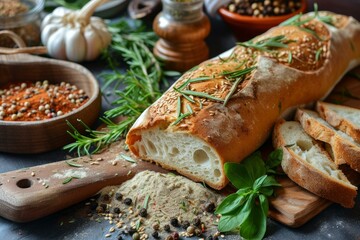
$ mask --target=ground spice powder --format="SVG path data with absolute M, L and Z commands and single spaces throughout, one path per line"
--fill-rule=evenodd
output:
M 39 81 L 35 83 L 27 82 L 22 82 L 14 84 L 10 84 L 6 85 L 0 89 L 0 121 L 37 121 L 47 119 L 49 119 L 66 114 L 82 106 L 88 99 L 88 97 L 84 91 L 71 84 L 63 82 L 59 84 L 51 84 L 46 80 L 41 82 Z

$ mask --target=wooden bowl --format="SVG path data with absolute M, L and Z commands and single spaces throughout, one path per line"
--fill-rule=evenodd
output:
M 20 82 L 29 81 L 33 82 L 47 80 L 51 83 L 55 83 L 66 82 L 75 85 L 79 88 L 83 89 L 89 98 L 87 102 L 79 108 L 61 116 L 50 119 L 35 121 L 0 121 L 0 151 L 14 153 L 39 153 L 55 149 L 63 146 L 68 143 L 75 141 L 66 131 L 70 129 L 66 122 L 66 119 L 82 132 L 84 128 L 76 119 L 80 119 L 90 126 L 97 120 L 101 107 L 101 101 L 99 85 L 91 73 L 85 68 L 77 64 L 64 61 L 56 60 L 24 54 L 16 54 L 14 55 L 0 55 L 0 87 L 10 82 Z
M 242 41 L 248 40 L 264 32 L 273 27 L 278 25 L 282 22 L 300 13 L 304 13 L 307 8 L 307 0 L 301 0 L 301 7 L 296 11 L 292 13 L 284 15 L 278 16 L 265 17 L 259 18 L 261 17 L 246 16 L 231 12 L 224 7 L 220 8 L 218 12 L 222 18 L 230 27 L 233 33 L 237 40 Z

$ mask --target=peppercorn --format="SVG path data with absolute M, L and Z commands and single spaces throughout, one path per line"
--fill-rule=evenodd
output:
M 133 204 L 132 203 L 132 199 L 130 198 L 125 198 L 124 200 L 124 204 L 129 205 Z
M 156 231 L 158 231 L 160 227 L 161 226 L 157 223 L 154 223 L 152 226 L 152 228 Z
M 196 230 L 195 228 L 195 235 L 199 237 L 202 235 L 202 231 L 201 230 L 197 228 Z
M 115 199 L 119 201 L 121 201 L 123 197 L 124 196 L 120 193 L 116 193 L 115 195 Z
M 136 233 L 137 232 L 136 229 L 132 228 L 131 227 L 128 231 L 129 234 L 132 235 Z
M 174 232 L 173 231 L 172 236 L 174 240 L 178 240 L 179 238 L 179 233 L 178 232 Z
M 183 229 L 186 229 L 190 226 L 190 222 L 189 221 L 186 221 L 182 222 L 182 225 Z
M 198 227 L 200 226 L 201 222 L 200 218 L 197 217 L 193 219 L 193 224 Z
M 178 219 L 176 217 L 172 217 L 170 220 L 170 224 L 175 227 L 178 227 L 179 225 Z
M 213 202 L 209 202 L 211 203 L 206 204 L 205 209 L 205 211 L 210 213 L 214 212 L 215 208 L 215 204 Z
M 98 208 L 98 203 L 94 201 L 93 201 L 91 202 L 90 203 L 89 208 L 92 210 L 96 210 L 97 206 Z
M 163 228 L 164 228 L 165 231 L 170 232 L 170 225 L 166 224 L 165 224 Z
M 152 236 L 156 239 L 160 238 L 159 237 L 159 233 L 156 231 L 155 230 L 152 234 Z
M 135 240 L 140 240 L 140 234 L 136 232 L 132 235 L 132 239 Z
M 140 216 L 145 218 L 147 215 L 147 209 L 145 208 L 141 208 L 139 214 Z
M 115 207 L 113 210 L 114 213 L 119 214 L 121 212 L 119 207 Z
M 189 226 L 186 230 L 187 233 L 191 235 L 194 234 L 195 230 L 195 227 L 193 226 Z
M 120 234 L 117 236 L 117 240 L 123 240 L 123 238 L 121 234 Z
M 102 201 L 109 201 L 110 198 L 108 194 L 104 194 L 102 197 Z

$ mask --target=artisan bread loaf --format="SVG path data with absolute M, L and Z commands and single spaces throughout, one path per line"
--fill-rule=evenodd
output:
M 299 121 L 307 134 L 318 140 L 322 141 L 329 144 L 331 152 L 331 155 L 333 155 L 335 163 L 338 165 L 343 164 L 347 164 L 356 171 L 360 172 L 360 145 L 356 142 L 349 136 L 341 131 L 335 129 L 324 120 L 320 117 L 318 113 L 310 110 L 298 109 L 296 114 L 295 119 Z
M 350 107 L 346 106 L 333 104 L 324 102 L 317 102 L 316 109 L 322 118 L 326 120 L 330 125 L 339 130 L 345 133 L 351 137 L 357 142 L 360 143 L 360 109 Z
M 217 189 L 223 188 L 227 183 L 223 168 L 224 162 L 239 162 L 262 145 L 271 133 L 273 126 L 277 119 L 300 105 L 312 103 L 327 96 L 334 86 L 349 69 L 360 63 L 360 24 L 353 18 L 321 11 L 320 18 L 311 13 L 268 31 L 252 40 L 236 46 L 227 57 L 223 56 L 204 62 L 183 74 L 168 91 L 142 114 L 129 131 L 126 142 L 133 153 L 143 159 L 155 162 L 165 168 L 174 170 L 196 181 L 202 181 Z
M 332 160 L 329 155 L 316 141 L 306 134 L 299 123 L 294 121 L 280 121 L 274 126 L 273 139 L 273 144 L 275 148 L 283 148 L 283 158 L 281 164 L 284 171 L 288 176 L 289 178 L 302 187 L 319 196 L 340 204 L 345 207 L 353 207 L 355 203 L 354 199 L 357 194 L 357 188 L 351 184 L 343 173 Z

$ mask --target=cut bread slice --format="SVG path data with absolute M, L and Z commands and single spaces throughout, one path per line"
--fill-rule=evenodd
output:
M 316 106 L 316 110 L 324 120 L 330 124 L 330 125 L 352 137 L 356 142 L 360 143 L 360 109 L 339 105 L 328 103 L 322 102 L 318 102 Z
M 357 194 L 357 187 L 351 184 L 343 173 L 332 160 L 329 155 L 316 141 L 306 134 L 299 123 L 294 121 L 280 121 L 275 125 L 273 135 L 273 144 L 275 148 L 282 148 L 283 150 L 282 168 L 289 178 L 302 187 L 319 196 L 340 204 L 345 207 L 349 208 L 353 207 L 355 203 L 354 199 Z
M 360 172 L 360 145 L 356 142 L 349 136 L 341 131 L 335 129 L 319 116 L 319 114 L 313 111 L 309 110 L 302 109 L 298 109 L 295 117 L 301 124 L 307 134 L 318 140 L 328 143 L 331 147 L 332 154 L 337 165 L 344 164 L 348 164 L 353 169 Z

